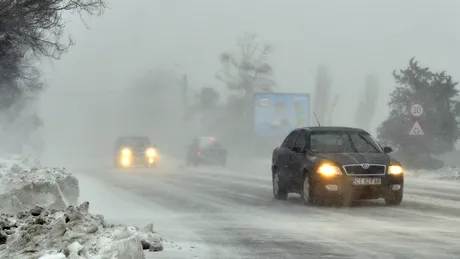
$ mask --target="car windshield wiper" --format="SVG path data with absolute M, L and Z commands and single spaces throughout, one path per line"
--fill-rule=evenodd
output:
M 360 134 L 357 135 L 362 139 L 368 144 L 376 151 L 378 152 L 380 150 L 374 146 L 370 141 Z
M 348 140 L 349 138 L 351 148 L 357 153 L 359 153 L 355 146 L 353 142 L 350 134 L 349 133 L 345 133 L 348 135 Z

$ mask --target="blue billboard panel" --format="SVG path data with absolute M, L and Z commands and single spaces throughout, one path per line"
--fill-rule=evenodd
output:
M 310 122 L 310 94 L 286 93 L 255 93 L 253 98 L 254 116 L 254 130 L 257 135 L 266 136 L 277 136 L 284 135 L 296 128 L 309 126 Z

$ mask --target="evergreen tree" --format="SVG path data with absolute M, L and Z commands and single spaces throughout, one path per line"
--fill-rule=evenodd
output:
M 424 68 L 419 66 L 417 61 L 412 58 L 409 63 L 408 67 L 398 73 L 394 70 L 393 75 L 397 85 L 396 89 L 390 94 L 391 99 L 388 104 L 390 108 L 390 113 L 389 118 L 382 123 L 378 129 L 378 136 L 380 141 L 398 148 L 406 154 L 421 155 L 439 154 L 451 151 L 455 142 L 459 139 L 459 128 L 460 102 L 454 99 L 459 92 L 456 88 L 457 82 L 453 81 L 452 77 L 443 72 L 434 73 L 427 67 Z M 423 115 L 418 118 L 412 118 L 410 109 L 413 103 L 419 103 L 424 109 Z M 411 136 L 409 133 L 416 120 L 419 122 L 424 132 L 423 136 Z

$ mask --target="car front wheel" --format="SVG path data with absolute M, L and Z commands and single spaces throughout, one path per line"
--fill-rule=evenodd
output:
M 288 191 L 287 193 L 286 185 L 280 177 L 278 171 L 276 171 L 273 175 L 272 179 L 273 185 L 273 194 L 275 199 L 282 200 L 286 200 L 288 196 Z
M 156 162 L 151 164 L 150 163 L 145 166 L 148 168 L 155 168 L 156 166 Z
M 353 200 L 353 195 L 352 191 L 349 190 L 344 192 L 343 191 L 340 202 L 338 205 L 342 207 L 350 207 L 352 205 L 354 198 Z
M 189 159 L 186 163 L 186 166 L 189 167 L 196 167 L 197 166 L 197 162 L 193 161 L 189 161 Z
M 308 174 L 306 174 L 303 181 L 302 185 L 301 196 L 302 201 L 307 205 L 311 205 L 315 204 L 316 199 L 314 190 L 314 186 L 312 185 L 309 176 L 308 178 Z
M 385 198 L 385 204 L 388 206 L 397 206 L 401 204 L 403 197 L 403 191 L 401 190 L 402 191 L 391 193 L 390 193 L 388 197 Z
M 119 164 L 118 160 L 114 160 L 114 168 L 118 168 L 117 169 L 121 168 L 120 164 Z

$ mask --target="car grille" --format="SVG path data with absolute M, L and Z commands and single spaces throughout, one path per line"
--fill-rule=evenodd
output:
M 126 147 L 126 150 L 127 149 L 131 150 L 133 158 L 134 157 L 144 157 L 146 156 L 146 152 L 147 148 L 136 148 Z M 125 149 L 125 147 L 122 147 L 117 150 L 118 155 L 122 156 L 122 150 Z
M 145 156 L 145 152 L 147 152 L 143 149 L 144 150 L 134 150 L 133 155 L 136 156 Z
M 368 169 L 363 168 L 362 164 L 359 164 L 355 165 L 347 165 L 343 166 L 345 170 L 345 172 L 349 175 L 384 175 L 385 173 L 386 166 L 384 165 L 369 165 Z

